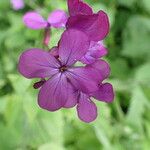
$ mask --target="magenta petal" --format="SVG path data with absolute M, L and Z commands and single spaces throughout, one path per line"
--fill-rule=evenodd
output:
M 90 99 L 86 94 L 81 93 L 79 99 L 79 104 L 77 105 L 77 109 L 78 117 L 83 121 L 87 123 L 89 123 L 93 121 L 97 118 L 97 108 L 96 106 Z
M 88 35 L 91 41 L 99 41 L 104 39 L 108 33 L 109 31 L 109 22 L 108 17 L 106 13 L 102 11 L 101 10 L 98 14 L 88 15 L 80 15 L 74 16 L 69 18 L 66 26 L 68 28 L 66 29 L 72 28 L 77 29 L 82 31 Z
M 58 28 L 65 27 L 68 17 L 66 13 L 64 11 L 60 10 L 57 10 L 53 11 L 50 15 L 49 14 L 48 21 L 51 25 L 52 26 L 56 28 Z
M 78 92 L 73 88 L 71 84 L 69 84 L 68 88 L 69 86 L 68 91 L 68 99 L 64 106 L 62 107 L 66 108 L 70 108 L 74 107 L 77 103 L 78 99 Z
M 99 76 L 100 76 L 99 71 L 96 70 L 98 69 L 94 69 L 91 67 L 92 68 L 88 67 L 90 68 L 83 67 L 85 68 L 82 67 L 78 68 L 72 68 L 67 71 L 67 76 L 75 88 L 85 93 L 88 93 L 98 90 Z
M 38 103 L 40 107 L 49 111 L 55 111 L 59 109 L 64 106 L 68 98 L 68 83 L 66 78 L 63 74 L 57 73 L 59 74 L 55 75 L 51 78 L 44 84 L 40 90 L 38 97 Z
M 89 5 L 84 2 L 83 2 L 80 0 L 68 0 L 68 8 L 70 16 L 74 16 L 79 14 L 86 15 L 92 15 L 93 13 L 92 9 Z
M 97 59 L 93 57 L 89 54 L 89 52 L 83 57 L 82 58 L 80 61 L 85 64 L 90 64 L 94 63 Z
M 85 55 L 85 57 L 84 55 L 81 59 L 81 62 L 85 64 L 89 64 L 93 63 L 97 60 L 103 56 L 105 56 L 107 54 L 107 50 L 104 46 L 102 42 L 93 42 L 93 40 L 90 44 L 90 47 L 88 51 Z
M 95 92 L 94 92 L 90 95 L 93 96 L 95 99 L 109 103 L 113 101 L 114 99 L 114 94 L 112 85 L 108 83 L 104 83 L 106 84 L 102 84 L 99 86 L 99 90 Z
M 77 61 L 81 59 L 85 54 L 87 51 L 89 47 L 89 40 L 87 36 L 81 31 L 76 30 L 72 29 L 68 30 L 66 30 L 63 34 L 59 44 L 59 53 L 60 59 L 63 65 L 67 65 L 69 66 L 73 64 Z
M 23 9 L 25 5 L 24 2 L 24 0 L 11 0 L 11 3 L 14 10 L 16 10 Z
M 46 28 L 47 26 L 47 21 L 45 21 L 43 17 L 39 14 L 36 12 L 27 12 L 23 17 L 23 21 L 24 23 L 28 28 L 35 29 L 35 30 L 38 29 Z
M 58 71 L 59 66 L 60 66 L 58 62 L 55 58 L 55 57 L 50 54 L 50 53 L 43 51 L 45 50 L 39 49 L 30 49 L 22 53 L 22 55 L 20 57 L 18 67 L 20 73 L 27 78 L 44 78 L 49 77 L 57 73 Z
M 88 50 L 91 56 L 95 58 L 99 58 L 105 56 L 107 54 L 107 50 L 104 46 L 103 42 L 93 42 L 93 40 L 90 44 L 90 46 L 89 50 Z
M 92 69 L 90 70 L 94 69 L 92 70 L 96 71 L 96 69 L 99 75 L 98 74 L 95 78 L 97 77 L 99 81 L 100 84 L 104 79 L 108 78 L 108 77 L 110 74 L 110 69 L 109 65 L 106 61 L 99 59 L 101 60 L 98 60 L 95 62 L 86 66 L 87 69 Z

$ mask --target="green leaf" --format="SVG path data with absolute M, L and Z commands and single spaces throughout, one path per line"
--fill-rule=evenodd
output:
M 113 76 L 120 79 L 126 79 L 130 74 L 130 72 L 128 71 L 130 71 L 126 61 L 123 59 L 119 59 L 121 58 L 117 59 L 113 61 L 112 60 L 110 64 L 111 68 L 111 72 L 112 76 Z M 125 73 L 128 72 L 128 74 Z
M 128 7 L 132 7 L 134 5 L 137 0 L 125 0 L 127 1 L 121 0 L 117 0 L 118 2 L 118 4 Z
M 7 95 L 2 97 L 1 96 L 0 103 L 0 113 L 4 113 L 6 109 L 7 104 L 7 100 L 9 96 Z
M 142 0 L 141 2 L 143 7 L 146 11 L 150 13 L 150 1 L 148 0 Z
M 136 72 L 135 77 L 136 82 L 143 84 L 149 85 L 150 81 L 150 62 L 147 63 L 139 67 Z
M 132 16 L 129 20 L 127 26 L 124 31 L 123 38 L 123 49 L 122 54 L 129 57 L 134 58 L 141 58 L 145 60 L 146 59 L 150 58 L 150 53 L 149 49 L 150 45 L 149 38 L 150 40 L 150 19 L 146 17 L 140 16 Z
M 113 135 L 113 131 L 110 128 L 110 124 L 111 124 L 109 119 L 110 117 L 110 110 L 106 104 L 104 103 L 100 103 L 102 104 L 97 104 L 99 107 L 100 112 L 98 117 L 94 124 L 95 133 L 100 143 L 103 145 L 104 149 L 112 150 L 111 149 L 112 146 L 110 140 Z
M 57 143 L 47 143 L 42 145 L 37 149 L 40 150 L 65 150 L 62 145 L 58 145 Z
M 24 95 L 27 89 L 27 87 L 28 89 L 31 84 L 31 80 L 24 78 L 22 76 L 15 74 L 10 74 L 9 73 L 8 78 L 10 81 L 12 85 L 16 92 L 17 93 L 21 95 Z
M 126 118 L 128 123 L 132 125 L 141 131 L 142 127 L 142 119 L 144 118 L 142 118 L 145 111 L 145 109 L 148 103 L 148 100 L 144 94 L 140 86 L 138 85 L 136 85 L 132 90 L 132 94 L 131 101 L 129 109 L 127 116 L 127 118 Z

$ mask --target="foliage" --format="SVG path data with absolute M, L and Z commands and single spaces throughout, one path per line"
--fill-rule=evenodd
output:
M 99 108 L 99 116 L 96 121 L 90 124 L 83 123 L 77 118 L 75 109 L 65 110 L 65 109 L 54 113 L 50 113 L 39 108 L 36 101 L 38 91 L 32 88 L 33 82 L 22 77 L 18 74 L 17 65 L 18 57 L 25 49 L 33 47 L 42 47 L 42 31 L 34 31 L 26 28 L 22 22 L 22 16 L 26 11 L 35 9 L 38 10 L 46 17 L 50 11 L 58 8 L 67 10 L 65 0 L 38 0 L 34 1 L 30 0 L 26 0 L 26 7 L 22 10 L 18 11 L 14 11 L 11 7 L 9 0 L 1 0 L 0 3 L 0 150 L 7 150 L 87 150 L 149 150 L 150 144 L 150 84 L 150 50 L 149 52 L 150 44 L 150 0 L 144 0 L 140 1 L 136 0 L 87 0 L 87 2 L 93 6 L 95 11 L 102 9 L 106 11 L 109 15 L 111 23 L 111 31 L 105 42 L 109 50 L 109 54 L 106 59 L 111 65 L 112 72 L 110 80 L 114 87 L 116 92 L 115 101 L 109 105 L 102 103 L 96 102 Z M 52 41 L 49 46 L 51 47 L 57 43 L 62 31 L 53 29 L 52 32 L 53 36 Z

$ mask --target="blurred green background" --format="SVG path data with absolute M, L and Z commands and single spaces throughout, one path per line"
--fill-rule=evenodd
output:
M 17 11 L 13 10 L 9 0 L 0 0 L 0 150 L 149 150 L 150 148 L 150 0 L 85 0 L 97 11 L 101 9 L 106 11 L 110 17 L 111 27 L 110 33 L 105 42 L 109 50 L 109 54 L 105 59 L 110 63 L 112 71 L 109 81 L 113 84 L 116 94 L 115 101 L 111 104 L 106 104 L 101 102 L 97 102 L 99 116 L 95 122 L 88 124 L 82 122 L 78 119 L 75 109 L 65 109 L 52 113 L 40 109 L 37 103 L 37 96 L 38 90 L 34 90 L 32 86 L 35 80 L 28 80 L 21 76 L 17 71 L 17 64 L 19 55 L 27 48 L 37 47 L 42 48 L 42 31 L 34 31 L 26 28 L 22 22 L 22 17 L 24 13 L 30 10 L 38 10 L 46 17 L 50 11 L 58 8 L 67 10 L 66 1 L 64 0 L 25 0 L 26 5 L 24 9 Z M 58 41 L 62 31 L 58 30 L 52 30 L 53 35 L 50 47 L 54 46 Z

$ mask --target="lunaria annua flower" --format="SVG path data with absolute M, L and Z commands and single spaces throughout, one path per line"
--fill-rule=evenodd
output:
M 39 104 L 41 107 L 50 111 L 54 111 L 64 106 L 68 99 L 68 95 L 70 97 L 71 92 L 68 91 L 73 89 L 73 87 L 87 93 L 94 91 L 97 89 L 97 82 L 101 76 L 100 72 L 98 70 L 84 67 L 73 67 L 73 64 L 81 58 L 86 52 L 89 46 L 89 42 L 88 38 L 83 32 L 76 30 L 71 29 L 66 31 L 65 31 L 60 41 L 58 49 L 59 49 L 59 59 L 57 59 L 52 55 L 48 52 L 46 52 L 40 49 L 31 49 L 24 52 L 21 56 L 19 62 L 19 70 L 21 74 L 28 78 L 50 78 L 44 84 L 40 90 L 39 95 Z
M 14 10 L 17 10 L 25 8 L 24 7 L 24 0 L 12 0 L 10 1 Z
M 108 34 L 109 32 L 109 20 L 107 14 L 103 11 L 99 11 L 99 12 L 95 14 L 92 9 L 89 5 L 80 0 L 68 0 L 68 7 L 70 16 L 66 25 L 66 27 L 67 29 L 72 28 L 80 30 L 87 34 L 89 37 L 91 42 L 90 47 L 86 55 L 80 61 L 86 64 L 92 63 L 98 59 L 99 56 L 99 58 L 106 55 L 107 54 L 107 50 L 104 45 L 102 41 Z
M 49 15 L 47 20 L 44 19 L 39 13 L 32 11 L 33 12 L 28 12 L 24 15 L 23 20 L 24 24 L 29 28 L 36 30 L 41 29 L 45 29 L 45 34 L 44 38 L 45 36 L 44 43 L 46 45 L 48 45 L 50 38 L 50 28 L 52 27 L 57 28 L 61 28 L 65 27 L 67 19 L 68 19 L 67 15 L 64 11 L 60 10 L 56 10 L 54 11 Z
M 18 68 L 20 73 L 27 78 L 39 78 L 42 80 L 34 84 L 34 88 L 40 88 L 38 96 L 38 103 L 40 107 L 49 111 L 55 111 L 62 108 L 71 108 L 76 106 L 78 116 L 82 121 L 87 122 L 91 122 L 95 120 L 97 116 L 97 108 L 94 102 L 93 103 L 93 98 L 108 103 L 112 102 L 114 98 L 113 86 L 109 83 L 103 81 L 108 78 L 110 74 L 110 68 L 107 62 L 101 59 L 99 59 L 107 54 L 107 50 L 103 44 L 103 40 L 107 35 L 109 31 L 109 23 L 108 18 L 105 12 L 101 11 L 95 14 L 90 6 L 82 1 L 78 0 L 68 0 L 69 17 L 66 23 L 66 18 L 63 26 L 66 24 L 66 29 L 62 35 L 60 40 L 57 46 L 52 48 L 50 51 L 45 51 L 41 49 L 36 48 L 27 50 L 20 56 Z M 46 29 L 52 26 L 52 22 L 46 21 L 38 14 L 34 12 L 29 12 L 24 17 L 24 21 L 27 26 L 34 29 L 46 28 Z M 59 18 L 52 17 L 53 23 L 54 21 L 57 25 L 53 27 L 61 27 L 59 23 L 61 22 Z M 79 66 L 75 65 L 78 60 L 87 65 Z

